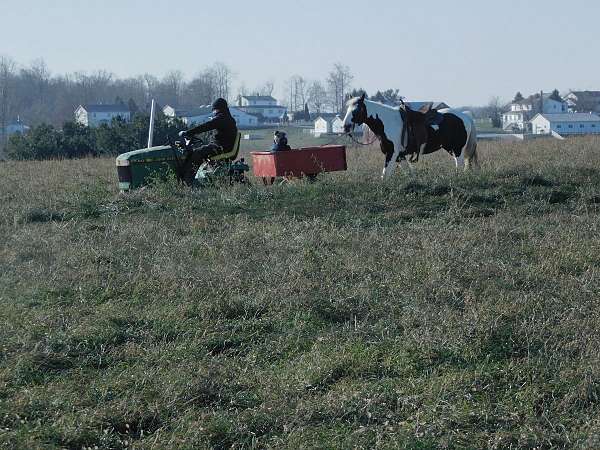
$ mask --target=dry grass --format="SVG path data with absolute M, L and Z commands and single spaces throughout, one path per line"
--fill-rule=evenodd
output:
M 457 176 L 444 153 L 423 158 L 414 177 L 403 174 L 384 185 L 378 180 L 382 156 L 375 150 L 351 149 L 348 173 L 323 176 L 319 183 L 193 191 L 166 182 L 125 196 L 117 193 L 113 159 L 0 164 L 0 445 L 9 448 L 394 448 L 597 448 L 600 444 L 600 244 L 598 240 L 600 193 L 600 139 L 582 138 L 565 142 L 539 141 L 522 144 L 481 143 L 482 172 Z

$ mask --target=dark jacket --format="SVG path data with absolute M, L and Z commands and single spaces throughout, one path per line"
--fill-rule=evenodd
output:
M 235 120 L 228 110 L 222 111 L 218 111 L 211 120 L 207 122 L 194 127 L 187 131 L 187 134 L 191 136 L 208 131 L 215 130 L 214 143 L 222 147 L 223 150 L 227 152 L 232 150 L 237 136 L 238 131 Z

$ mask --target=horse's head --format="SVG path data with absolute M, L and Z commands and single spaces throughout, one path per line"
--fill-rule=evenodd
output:
M 368 115 L 367 108 L 365 102 L 365 93 L 361 97 L 357 97 L 352 99 L 348 101 L 348 107 L 347 112 L 344 119 L 344 131 L 347 133 L 354 129 L 355 126 L 359 126 L 365 123 L 367 119 Z

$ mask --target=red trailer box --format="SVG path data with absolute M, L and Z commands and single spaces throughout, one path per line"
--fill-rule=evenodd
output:
M 346 153 L 346 146 L 329 145 L 329 146 L 303 148 L 284 151 L 266 152 L 251 152 L 253 172 L 255 176 L 265 179 L 275 177 L 291 177 L 314 176 L 320 173 L 325 172 L 343 171 L 347 170 Z

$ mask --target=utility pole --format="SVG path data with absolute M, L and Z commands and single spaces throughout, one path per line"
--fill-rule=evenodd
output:
M 150 148 L 153 146 L 154 123 L 155 121 L 155 108 L 156 104 L 154 99 L 152 99 L 151 107 L 150 120 L 149 129 L 148 142 L 147 147 Z

